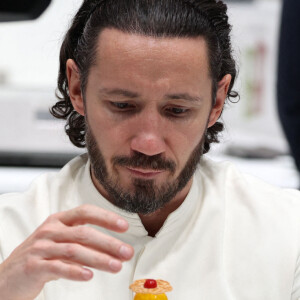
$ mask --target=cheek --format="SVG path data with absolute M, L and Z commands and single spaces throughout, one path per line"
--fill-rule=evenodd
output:
M 203 122 L 196 122 L 184 128 L 179 129 L 177 128 L 174 132 L 174 138 L 171 147 L 175 153 L 174 154 L 176 158 L 180 168 L 182 168 L 185 164 L 189 158 L 193 150 L 198 146 L 204 135 L 206 130 L 206 125 L 207 121 Z
M 116 155 L 124 154 L 126 142 L 126 139 L 128 135 L 126 128 L 128 127 L 123 124 L 116 124 L 112 119 L 108 118 L 106 111 L 97 111 L 97 113 L 91 111 L 88 115 L 88 119 L 89 125 L 91 129 L 99 147 L 103 155 L 106 160 Z M 123 149 L 123 153 L 119 152 Z

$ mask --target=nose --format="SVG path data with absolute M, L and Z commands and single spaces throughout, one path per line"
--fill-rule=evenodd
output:
M 162 118 L 158 112 L 147 112 L 137 117 L 136 121 L 133 125 L 133 130 L 134 134 L 131 140 L 131 150 L 142 153 L 146 155 L 151 156 L 164 153 L 166 149 L 165 139 L 164 138 L 164 134 L 165 130 Z

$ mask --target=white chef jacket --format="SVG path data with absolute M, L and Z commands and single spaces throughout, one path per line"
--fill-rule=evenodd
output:
M 273 187 L 253 177 L 240 173 L 229 163 L 216 163 L 204 158 L 194 176 L 192 186 L 183 204 L 167 218 L 163 226 L 154 238 L 148 236 L 138 215 L 126 212 L 114 206 L 99 194 L 92 182 L 90 175 L 90 163 L 86 154 L 71 160 L 59 173 L 45 174 L 38 178 L 25 193 L 0 195 L 0 261 L 3 260 L 51 214 L 87 203 L 99 206 L 123 216 L 130 224 L 129 231 L 121 234 L 97 227 L 101 231 L 132 245 L 135 250 L 134 259 L 124 263 L 121 272 L 113 274 L 95 270 L 93 279 L 88 282 L 76 282 L 63 279 L 47 283 L 36 300 L 133 300 L 133 295 L 128 287 L 136 279 L 151 278 L 168 280 L 173 287 L 173 291 L 167 294 L 169 300 L 197 299 L 210 300 L 296 300 L 300 299 L 300 192 Z

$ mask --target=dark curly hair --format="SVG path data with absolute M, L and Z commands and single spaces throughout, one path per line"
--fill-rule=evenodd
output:
M 88 76 L 90 68 L 95 62 L 98 37 L 103 28 L 113 28 L 130 33 L 156 37 L 195 37 L 202 36 L 206 40 L 209 51 L 209 59 L 210 73 L 212 80 L 212 101 L 215 101 L 218 83 L 226 74 L 230 74 L 232 78 L 228 92 L 227 99 L 238 97 L 238 93 L 232 90 L 236 76 L 236 66 L 233 58 L 230 37 L 231 27 L 228 22 L 227 7 L 222 1 L 214 0 L 85 0 L 75 16 L 69 29 L 66 34 L 60 50 L 60 66 L 58 80 L 58 90 L 56 94 L 59 100 L 50 110 L 54 117 L 67 120 L 65 127 L 66 132 L 73 144 L 78 147 L 85 147 L 85 118 L 75 111 L 70 100 L 66 70 L 66 63 L 68 59 L 73 59 L 79 68 L 82 92 L 85 93 Z M 205 138 L 204 147 L 204 153 L 209 151 L 211 143 L 218 142 L 218 134 L 222 131 L 224 126 L 221 122 L 216 122 L 212 127 L 208 128 Z

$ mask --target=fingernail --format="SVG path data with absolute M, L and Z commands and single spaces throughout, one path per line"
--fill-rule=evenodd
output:
M 124 246 L 121 246 L 120 250 L 120 254 L 123 258 L 127 259 L 131 257 L 132 256 L 132 252 L 131 248 L 128 247 L 123 245 Z
M 125 220 L 121 219 L 118 219 L 117 224 L 117 226 L 121 229 L 127 229 L 128 225 L 128 224 Z
M 86 280 L 87 280 L 91 279 L 93 275 L 91 271 L 89 270 L 85 270 L 81 273 L 83 274 L 83 278 Z
M 120 261 L 116 260 L 112 259 L 114 260 L 110 260 L 109 265 L 110 269 L 113 271 L 119 271 L 122 267 L 122 265 Z

